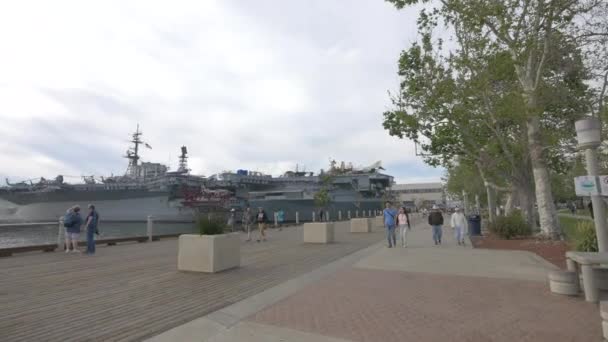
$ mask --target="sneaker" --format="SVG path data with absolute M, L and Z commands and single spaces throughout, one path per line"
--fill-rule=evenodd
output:
M 66 249 L 65 252 L 66 254 L 70 253 L 70 249 Z

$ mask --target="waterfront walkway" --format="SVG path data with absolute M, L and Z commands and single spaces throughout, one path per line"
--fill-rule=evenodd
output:
M 556 267 L 530 252 L 486 250 L 458 246 L 451 235 L 451 229 L 444 229 L 444 245 L 432 246 L 431 232 L 426 224 L 415 226 L 410 235 L 411 242 L 408 248 L 387 249 L 382 242 L 245 300 L 157 336 L 148 342 L 189 341 L 229 342 L 247 341 L 252 342 L 317 342 L 486 341 L 601 341 L 601 319 L 596 305 L 587 303 L 582 299 L 549 294 L 545 273 Z
M 128 244 L 109 247 L 98 247 L 97 255 L 92 257 L 58 252 L 21 255 L 0 259 L 0 341 L 135 341 L 150 337 L 254 295 L 286 281 L 309 272 L 380 241 L 383 235 L 382 228 L 371 234 L 355 235 L 348 233 L 346 223 L 340 223 L 336 232 L 338 243 L 330 245 L 311 245 L 301 243 L 302 227 L 290 227 L 280 231 L 273 229 L 269 231 L 270 240 L 262 243 L 243 242 L 241 268 L 216 274 L 183 273 L 177 271 L 177 238 L 152 243 Z
M 597 307 L 580 299 L 549 294 L 545 273 L 556 267 L 531 252 L 474 249 L 456 245 L 449 229 L 445 229 L 443 246 L 433 246 L 429 226 L 421 222 L 411 231 L 409 248 L 386 249 L 383 228 L 376 228 L 373 233 L 350 234 L 345 222 L 337 225 L 336 244 L 316 245 L 301 243 L 301 227 L 271 231 L 271 242 L 243 244 L 242 267 L 217 274 L 180 273 L 176 269 L 177 240 L 99 248 L 99 255 L 90 258 L 60 253 L 40 253 L 0 259 L 0 341 L 141 341 L 157 342 L 190 341 L 228 342 L 294 342 L 499 341 L 601 341 L 601 321 Z

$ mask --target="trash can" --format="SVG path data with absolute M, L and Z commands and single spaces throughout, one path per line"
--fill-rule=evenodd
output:
M 470 215 L 468 219 L 469 230 L 469 234 L 473 236 L 477 236 L 481 235 L 481 219 L 480 215 Z

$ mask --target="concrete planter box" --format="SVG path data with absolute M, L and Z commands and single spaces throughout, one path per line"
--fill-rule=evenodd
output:
M 185 234 L 179 236 L 178 265 L 178 270 L 183 271 L 203 272 L 212 273 L 241 266 L 240 265 L 240 238 L 238 233 L 229 233 L 231 234 L 211 235 Z
M 305 223 L 303 229 L 303 239 L 305 243 L 330 243 L 334 241 L 334 223 L 330 222 L 320 222 L 318 223 Z
M 350 232 L 353 233 L 368 233 L 372 231 L 372 220 L 367 218 L 357 218 L 355 219 L 351 219 L 350 224 Z
M 383 216 L 375 216 L 377 217 L 373 218 L 373 227 L 384 227 L 384 220 Z

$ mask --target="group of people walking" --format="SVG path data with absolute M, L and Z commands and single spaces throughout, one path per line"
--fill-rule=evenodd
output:
M 266 231 L 268 219 L 267 215 L 263 208 L 258 208 L 258 212 L 254 215 L 250 207 L 248 206 L 243 213 L 242 219 L 243 229 L 247 233 L 247 237 L 246 241 L 251 241 L 251 233 L 253 222 L 257 223 L 258 229 L 258 235 L 256 241 L 258 242 L 262 241 L 266 241 Z
M 80 206 L 76 205 L 67 210 L 64 218 L 66 253 L 79 253 L 78 244 L 80 233 L 84 231 L 86 235 L 86 254 L 95 255 L 95 234 L 99 235 L 98 228 L 100 217 L 93 204 L 89 204 L 87 213 L 84 219 L 81 214 Z M 382 215 L 387 232 L 388 248 L 397 247 L 397 231 L 401 246 L 406 248 L 408 232 L 411 228 L 411 222 L 406 208 L 402 207 L 397 210 L 393 208 L 388 201 Z M 258 208 L 258 212 L 254 214 L 249 206 L 243 211 L 242 220 L 243 229 L 247 234 L 247 241 L 251 241 L 252 225 L 256 222 L 258 229 L 257 242 L 267 240 L 266 232 L 268 217 L 263 208 Z M 456 208 L 455 213 L 451 216 L 450 225 L 454 230 L 455 238 L 459 245 L 465 245 L 465 237 L 467 233 L 467 219 L 460 208 Z M 442 241 L 442 232 L 444 221 L 443 215 L 437 206 L 434 206 L 428 215 L 428 222 L 432 229 L 432 235 L 435 245 L 440 245 Z M 233 229 L 236 222 L 235 212 L 231 211 L 228 223 Z
M 411 228 L 410 219 L 406 208 L 402 207 L 397 210 L 392 207 L 390 202 L 387 202 L 383 214 L 384 225 L 386 229 L 388 244 L 388 248 L 397 247 L 397 242 L 396 233 L 399 232 L 401 246 L 406 248 L 407 242 L 407 233 Z M 454 232 L 455 238 L 459 245 L 465 246 L 465 239 L 467 232 L 467 220 L 461 208 L 456 208 L 450 219 L 450 225 Z M 435 245 L 441 245 L 443 232 L 444 218 L 440 209 L 435 205 L 428 214 L 428 223 L 432 228 L 432 237 Z
M 82 231 L 86 233 L 87 240 L 86 249 L 86 255 L 95 255 L 95 235 L 99 233 L 98 229 L 99 219 L 99 214 L 96 210 L 94 205 L 90 204 L 87 207 L 88 211 L 85 218 L 82 218 L 80 206 L 76 205 L 68 209 L 64 217 L 63 224 L 65 228 L 65 253 L 80 253 L 78 246 L 79 238 Z

